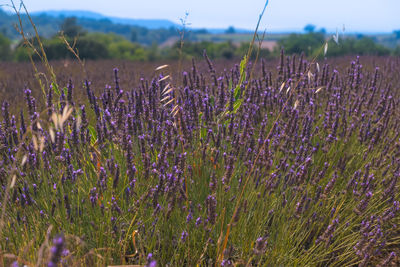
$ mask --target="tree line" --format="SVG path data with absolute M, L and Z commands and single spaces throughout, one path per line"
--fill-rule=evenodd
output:
M 58 33 L 48 38 L 42 37 L 41 40 L 49 60 L 56 60 L 76 57 L 68 48 L 65 42 L 66 40 L 82 59 L 122 59 L 136 61 L 172 60 L 180 58 L 202 57 L 204 49 L 211 59 L 221 58 L 228 59 L 241 58 L 247 51 L 249 43 L 235 43 L 231 41 L 220 42 L 202 41 L 195 41 L 185 34 L 183 47 L 178 36 L 172 46 L 161 47 L 154 42 L 150 45 L 143 45 L 131 38 L 130 40 L 121 35 L 114 33 L 90 32 L 79 24 L 76 18 L 66 18 L 60 26 Z M 278 40 L 274 50 L 261 49 L 259 56 L 265 58 L 273 58 L 278 57 L 282 48 L 284 49 L 286 54 L 298 54 L 304 52 L 306 56 L 315 56 L 328 37 L 324 30 L 316 31 L 310 26 L 305 27 L 306 34 L 290 34 Z M 330 39 L 329 43 L 328 56 L 359 55 L 391 55 L 400 56 L 400 46 L 390 49 L 379 44 L 369 37 L 360 35 L 353 38 L 346 37 L 340 39 L 337 43 Z M 13 42 L 0 31 L 0 61 L 28 61 L 31 55 L 34 60 L 39 59 L 30 48 L 25 45 L 23 41 Z M 34 37 L 31 41 L 34 45 L 39 45 Z M 250 56 L 255 57 L 256 51 Z M 400 38 L 400 34 L 396 38 Z

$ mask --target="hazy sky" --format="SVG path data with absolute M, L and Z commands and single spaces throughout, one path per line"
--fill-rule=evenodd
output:
M 160 18 L 167 19 L 180 24 L 179 19 L 185 17 L 185 12 L 189 12 L 188 21 L 192 27 L 197 28 L 205 27 L 212 28 L 225 28 L 231 25 L 240 28 L 254 29 L 259 15 L 266 2 L 262 0 L 165 0 L 68 0 L 24 0 L 29 11 L 58 10 L 88 10 L 101 13 L 105 15 L 129 18 Z M 344 23 L 347 32 L 355 32 L 359 31 L 368 32 L 390 32 L 396 29 L 400 29 L 400 0 L 276 0 L 269 0 L 269 4 L 259 29 L 275 30 L 296 29 L 302 29 L 306 24 L 311 23 L 331 31 L 337 28 L 342 29 Z M 0 0 L 0 3 L 8 3 L 8 0 Z

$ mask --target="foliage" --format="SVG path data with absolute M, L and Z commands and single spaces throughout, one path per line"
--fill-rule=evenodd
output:
M 228 34 L 232 34 L 236 33 L 236 31 L 234 27 L 233 26 L 229 26 L 226 30 L 225 33 Z
M 5 37 L 1 32 L 0 35 L 0 60 L 5 61 L 9 60 L 12 58 L 11 49 L 10 47 L 11 43 L 9 39 Z
M 315 31 L 316 27 L 315 25 L 309 24 L 304 27 L 304 31 L 307 33 L 313 33 Z
M 98 34 L 93 35 L 89 34 L 76 39 L 67 38 L 67 41 L 77 49 L 79 53 L 79 56 L 83 59 L 104 59 L 110 57 L 109 52 L 107 45 L 107 40 L 112 38 L 106 38 L 100 39 Z M 51 39 L 46 39 L 42 38 L 43 46 L 49 60 L 55 60 L 62 59 L 73 58 L 74 56 L 68 49 L 63 41 L 57 36 Z M 18 46 L 15 53 L 15 61 L 22 61 L 27 59 L 27 53 L 32 53 L 34 61 L 40 61 L 40 58 L 35 54 L 31 50 L 23 51 L 25 49 L 24 44 L 20 43 Z M 37 43 L 34 38 L 34 44 L 37 48 Z
M 285 49 L 288 54 L 299 54 L 303 51 L 307 56 L 311 55 L 320 47 L 323 42 L 324 44 L 325 37 L 323 33 L 315 33 L 311 31 L 305 34 L 292 34 L 286 38 L 283 38 L 278 41 L 278 46 Z
M 123 59 L 137 61 L 144 61 L 148 60 L 148 57 L 147 52 L 144 48 L 137 44 L 135 44 L 126 40 L 122 40 L 122 41 L 112 43 L 109 47 L 109 51 L 113 58 L 118 59 Z
M 46 38 L 50 38 L 59 33 L 60 25 L 66 36 L 75 37 L 78 33 L 91 32 L 114 33 L 120 35 L 129 40 L 137 42 L 143 45 L 150 45 L 155 42 L 160 44 L 171 38 L 177 38 L 179 35 L 177 29 L 174 27 L 155 29 L 148 29 L 144 27 L 122 24 L 116 24 L 107 19 L 99 19 L 66 17 L 54 17 L 43 14 L 33 15 L 32 17 L 36 24 L 40 35 Z M 17 16 L 4 12 L 0 7 L 0 25 L 5 25 L 0 28 L 9 39 L 19 39 L 20 37 L 17 31 L 15 31 L 13 26 L 17 21 Z M 33 29 L 26 15 L 21 14 L 22 24 L 26 32 L 33 33 Z M 197 31 L 193 31 L 186 34 L 188 38 Z
M 400 56 L 400 46 L 398 46 L 394 49 L 393 54 L 395 56 Z
M 149 47 L 142 46 L 137 43 L 131 42 L 120 36 L 115 34 L 93 33 L 84 33 L 74 37 L 65 36 L 67 41 L 78 50 L 79 56 L 83 59 L 105 59 L 109 58 L 118 59 L 123 59 L 135 61 L 141 61 L 167 59 L 179 59 L 180 42 L 176 42 L 172 47 L 160 48 L 155 44 Z M 229 59 L 238 58 L 246 52 L 249 46 L 249 43 L 234 44 L 229 41 L 216 43 L 207 41 L 199 42 L 191 42 L 189 41 L 185 43 L 182 52 L 184 58 L 189 59 L 202 57 L 204 49 L 206 50 L 211 59 L 216 59 L 220 58 Z M 74 56 L 67 48 L 61 37 L 57 35 L 52 38 L 48 39 L 42 37 L 43 44 L 49 60 L 53 60 L 73 58 Z M 11 53 L 10 47 L 10 41 L 4 37 L 4 44 L 9 52 L 5 49 L 3 50 L 5 55 L 10 59 L 17 61 L 29 61 L 29 53 L 33 55 L 33 51 L 27 50 L 21 41 Z M 260 56 L 266 58 L 271 58 L 271 53 L 266 49 L 260 49 Z M 33 38 L 29 40 L 39 49 L 36 38 Z M 255 59 L 256 53 L 256 49 L 251 55 L 251 59 Z M 33 56 L 33 60 L 39 60 L 38 56 Z
M 66 37 L 72 38 L 76 37 L 85 33 L 85 32 L 82 27 L 82 26 L 77 24 L 77 18 L 75 17 L 67 17 L 69 18 L 65 18 L 60 27 L 60 29 Z
M 392 32 L 395 34 L 395 38 L 400 40 L 400 30 L 396 30 Z
M 107 34 L 101 33 L 87 33 L 81 32 L 74 38 L 66 36 L 69 43 L 78 49 L 80 57 L 84 59 L 105 59 L 109 58 L 118 59 L 124 59 L 136 61 L 141 61 L 167 59 L 178 59 L 180 43 L 176 42 L 172 47 L 161 48 L 154 44 L 148 47 L 127 40 L 119 35 L 111 33 Z M 183 57 L 187 59 L 196 58 L 201 58 L 205 49 L 210 58 L 215 59 L 221 58 L 228 59 L 240 58 L 248 49 L 250 43 L 244 42 L 237 44 L 229 41 L 221 42 L 214 42 L 206 41 L 196 42 L 186 41 L 182 51 Z M 359 54 L 357 55 L 377 55 L 381 56 L 390 54 L 399 55 L 396 49 L 390 50 L 374 42 L 371 38 L 366 37 L 362 37 L 358 39 L 350 38 L 341 38 L 338 45 L 333 40 L 329 41 L 329 47 L 327 55 L 331 57 Z M 315 55 L 320 45 L 324 40 L 324 34 L 320 32 L 315 33 L 301 34 L 293 34 L 278 41 L 279 47 L 284 47 L 287 54 L 299 53 L 304 50 L 306 55 L 311 56 Z M 29 53 L 33 54 L 33 52 L 26 49 L 22 42 L 11 51 L 11 41 L 0 34 L 0 46 L 2 47 L 0 55 L 0 60 L 29 61 Z M 50 39 L 42 38 L 45 50 L 47 51 L 49 60 L 56 59 L 65 59 L 74 57 L 66 47 L 64 42 L 57 35 Z M 271 52 L 266 49 L 260 49 L 260 58 L 268 59 L 279 56 L 278 50 Z M 250 59 L 254 60 L 257 53 L 257 49 L 253 49 Z M 37 45 L 35 38 L 32 38 L 33 43 Z M 38 58 L 34 56 L 34 60 L 38 60 Z
M 327 55 L 330 56 L 334 56 L 355 55 L 353 54 L 362 55 L 375 55 L 382 56 L 390 54 L 390 50 L 380 45 L 375 43 L 371 38 L 366 37 L 362 37 L 359 39 L 347 38 L 340 40 L 339 44 L 337 44 L 333 41 L 329 41 L 329 47 Z
M 364 36 L 359 36 L 359 38 L 353 38 L 349 37 L 341 38 L 338 43 L 331 40 L 329 42 L 328 56 L 362 55 L 377 55 L 381 56 L 390 54 L 391 50 L 377 43 L 371 38 Z M 322 32 L 314 32 L 309 29 L 307 34 L 291 34 L 288 38 L 283 38 L 278 41 L 278 49 L 274 52 L 278 55 L 279 48 L 284 48 L 288 54 L 294 54 L 304 52 L 308 56 L 317 54 L 321 43 L 325 42 L 325 34 Z
M 202 41 L 200 42 L 186 42 L 183 48 L 182 52 L 184 57 L 188 59 L 193 58 L 201 58 L 203 55 L 203 51 L 206 51 L 208 56 L 212 59 L 222 58 L 227 59 L 241 58 L 246 51 L 249 49 L 249 43 L 242 43 L 239 45 L 234 44 L 229 41 L 216 43 L 207 41 Z M 166 51 L 167 52 L 166 57 L 172 59 L 177 59 L 179 55 L 178 56 L 179 43 L 176 43 L 171 49 Z M 270 57 L 270 52 L 266 49 L 261 49 L 261 57 Z M 253 51 L 251 59 L 255 59 L 257 51 Z

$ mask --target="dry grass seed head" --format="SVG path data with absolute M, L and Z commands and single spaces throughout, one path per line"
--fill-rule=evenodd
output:
M 59 117 L 57 113 L 52 113 L 51 118 L 53 122 L 56 129 L 57 130 L 59 126 L 59 122 L 57 121 L 59 121 Z
M 77 129 L 81 129 L 80 128 L 82 121 L 81 117 L 79 114 L 77 117 L 76 125 Z
M 33 134 L 32 139 L 33 145 L 35 150 L 37 151 L 39 147 L 38 145 L 38 141 L 36 136 L 34 135 Z
M 174 99 L 170 99 L 169 101 L 164 104 L 164 106 L 167 106 L 169 104 L 173 101 L 174 101 Z
M 73 107 L 69 108 L 68 103 L 64 108 L 62 114 L 53 113 L 51 117 L 52 120 L 54 124 L 56 130 L 61 130 L 59 131 L 63 132 L 63 128 L 64 122 L 68 119 L 71 114 L 73 110 Z
M 55 135 L 54 131 L 52 127 L 49 128 L 49 133 L 52 143 L 55 143 Z
M 41 136 L 39 140 L 39 152 L 43 152 L 44 147 L 45 143 L 45 139 L 44 136 Z
M 328 49 L 328 42 L 326 42 L 324 48 L 324 56 L 326 56 Z
M 314 74 L 309 70 L 307 74 L 308 76 L 308 82 L 311 83 L 311 80 L 314 76 Z
M 175 105 L 171 112 L 171 114 L 175 112 L 178 108 L 180 106 L 176 105 Z
M 157 81 L 160 82 L 170 78 L 170 75 L 166 75 L 168 76 L 165 76 L 162 78 Z
M 168 67 L 170 66 L 167 64 L 166 65 L 162 65 L 156 68 L 155 70 L 158 71 Z
M 10 183 L 10 188 L 11 190 L 14 186 L 16 182 L 16 178 L 17 178 L 15 174 L 14 174 L 12 178 L 11 185 Z
M 294 110 L 296 110 L 299 104 L 299 100 L 296 100 L 294 104 Z
M 67 119 L 68 119 L 71 114 L 73 110 L 73 107 L 69 108 L 68 103 L 64 108 L 61 120 L 61 124 L 62 126 Z
M 162 102 L 166 101 L 166 100 L 170 99 L 170 96 L 168 95 L 164 97 L 161 101 Z
M 283 82 L 281 86 L 280 87 L 279 91 L 280 93 L 283 89 L 286 83 L 287 82 Z
M 319 92 L 323 89 L 323 85 L 322 87 L 319 87 L 315 92 L 315 94 Z
M 177 108 L 175 112 L 171 112 L 172 116 L 175 117 L 178 113 L 180 109 L 178 108 Z M 178 106 L 177 104 L 175 107 L 179 107 Z M 174 109 L 175 109 L 176 108 L 174 108 Z
M 164 88 L 162 92 L 162 94 L 166 94 L 164 93 L 170 88 L 170 84 L 168 83 Z
M 21 161 L 21 166 L 22 168 L 25 164 L 27 160 L 27 156 L 25 155 L 24 155 Z
M 164 92 L 163 95 L 167 94 L 173 91 L 173 88 L 170 88 L 170 89 Z

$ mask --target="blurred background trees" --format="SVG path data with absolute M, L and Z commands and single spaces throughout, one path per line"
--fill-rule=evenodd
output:
M 11 41 L 1 33 L 0 34 L 0 60 L 7 61 L 11 59 L 12 58 L 11 51 Z
M 172 26 L 165 28 L 154 28 L 150 29 L 145 27 L 114 23 L 110 19 L 103 18 L 98 20 L 85 18 L 69 17 L 53 17 L 44 14 L 32 16 L 39 30 L 43 44 L 49 60 L 57 60 L 75 57 L 67 48 L 63 39 L 64 37 L 77 52 L 82 59 L 123 59 L 135 61 L 146 61 L 166 59 L 175 60 L 179 58 L 180 40 L 178 28 Z M 338 44 L 332 41 L 331 35 L 324 28 L 318 29 L 315 25 L 309 24 L 304 27 L 304 33 L 278 34 L 266 34 L 267 42 L 272 46 L 262 44 L 259 56 L 265 58 L 271 58 L 278 57 L 282 47 L 286 54 L 298 54 L 304 52 L 306 56 L 314 56 L 324 43 L 329 39 L 329 47 L 327 56 L 360 55 L 389 55 L 400 56 L 400 30 L 395 30 L 392 34 L 378 35 L 347 34 L 341 37 Z M 188 59 L 193 57 L 201 58 L 205 49 L 210 58 L 239 59 L 247 52 L 252 34 L 231 26 L 217 33 L 204 29 L 186 29 L 182 57 Z M 33 52 L 24 45 L 16 31 L 10 25 L 10 21 L 15 20 L 15 16 L 9 14 L 0 9 L 0 61 L 28 61 L 30 54 L 35 61 L 39 59 Z M 26 16 L 22 15 L 22 22 L 25 32 L 30 33 L 32 29 L 27 20 Z M 256 57 L 257 48 L 251 55 L 252 60 Z M 33 43 L 37 45 L 36 40 L 32 39 Z
M 60 31 L 66 36 L 70 38 L 73 38 L 78 36 L 79 35 L 83 35 L 87 32 L 81 26 L 77 24 L 77 18 L 75 17 L 68 17 L 67 19 L 66 17 L 60 27 Z

